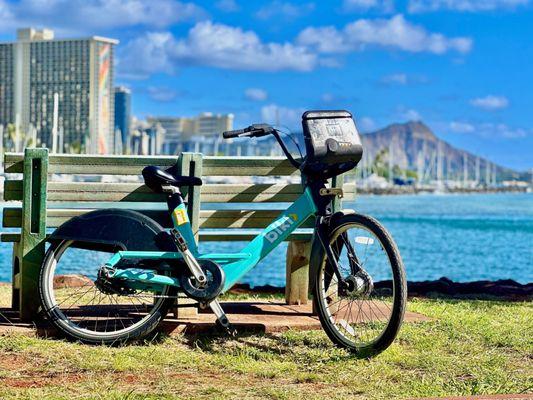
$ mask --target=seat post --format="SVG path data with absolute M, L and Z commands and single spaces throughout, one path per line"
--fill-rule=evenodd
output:
M 181 191 L 178 187 L 169 185 L 163 185 L 162 188 L 163 192 L 168 194 L 167 197 L 167 203 L 168 209 L 171 214 L 179 205 L 184 204 L 184 202 Z

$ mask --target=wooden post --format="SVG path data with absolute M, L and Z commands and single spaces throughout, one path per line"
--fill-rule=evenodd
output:
M 309 277 L 309 258 L 311 245 L 311 241 L 292 241 L 288 243 L 286 263 L 286 278 L 285 299 L 287 304 L 308 304 Z
M 187 190 L 187 209 L 193 232 L 198 243 L 199 233 L 200 198 L 200 187 L 189 187 Z M 201 178 L 202 176 L 202 153 L 182 153 L 179 160 L 180 171 L 181 175 L 195 176 Z M 193 318 L 198 316 L 198 303 L 182 294 L 179 295 L 174 313 L 175 318 Z
M 13 298 L 13 305 L 19 308 L 21 320 L 31 320 L 36 317 L 39 304 L 38 283 L 39 273 L 45 250 L 46 224 L 46 205 L 48 158 L 48 149 L 42 148 L 27 148 L 24 153 L 23 170 L 23 193 L 21 239 L 16 254 L 14 258 L 14 269 L 19 271 L 13 277 L 14 286 L 18 292 L 18 299 Z

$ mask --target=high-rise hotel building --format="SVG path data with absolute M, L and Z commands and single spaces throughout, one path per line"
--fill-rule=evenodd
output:
M 101 37 L 94 37 L 79 39 L 54 39 L 54 32 L 50 30 L 19 29 L 17 33 L 17 41 L 10 43 L 0 43 L 0 125 L 14 124 L 23 132 L 30 132 L 35 129 L 37 133 L 37 145 L 51 148 L 54 142 L 53 136 L 58 135 L 60 140 L 55 141 L 60 152 L 104 153 L 114 152 L 114 110 L 113 67 L 114 47 L 119 41 Z

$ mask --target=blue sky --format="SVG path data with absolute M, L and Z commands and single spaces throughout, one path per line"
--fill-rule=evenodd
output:
M 417 119 L 424 120 L 442 139 L 509 167 L 521 169 L 533 168 L 533 44 L 533 0 L 402 0 L 274 1 L 230 0 L 192 2 L 169 0 L 23 0 L 19 2 L 0 0 L 0 40 L 12 40 L 18 26 L 52 27 L 59 37 L 98 35 L 119 38 L 115 80 L 133 90 L 133 112 L 140 117 L 151 115 L 193 115 L 205 111 L 236 114 L 236 125 L 247 125 L 253 122 L 274 122 L 277 115 L 283 124 L 297 129 L 301 113 L 306 109 L 343 108 L 352 111 L 361 131 L 370 131 L 391 123 Z

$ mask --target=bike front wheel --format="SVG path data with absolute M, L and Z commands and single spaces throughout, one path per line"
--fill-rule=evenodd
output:
M 375 356 L 390 346 L 399 331 L 405 311 L 407 290 L 404 268 L 398 248 L 390 235 L 378 221 L 370 217 L 355 213 L 345 215 L 331 225 L 329 239 L 343 283 L 339 285 L 339 280 L 325 254 L 319 265 L 314 287 L 313 299 L 322 325 L 329 338 L 337 345 L 352 351 L 357 357 L 366 358 Z

